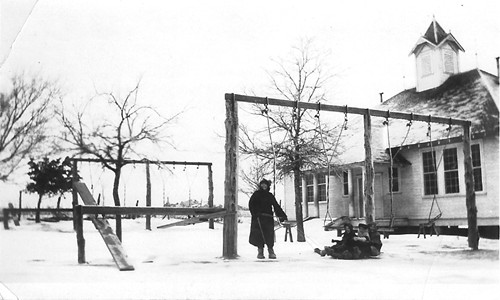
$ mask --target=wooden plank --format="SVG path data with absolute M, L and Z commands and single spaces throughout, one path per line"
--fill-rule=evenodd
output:
M 103 219 L 99 219 L 94 217 L 91 217 L 92 222 L 101 235 L 116 264 L 120 271 L 125 271 L 134 270 L 134 267 L 126 261 L 127 256 L 123 248 L 119 239 L 114 233 L 107 220 Z
M 75 181 L 74 183 L 73 181 L 73 186 L 77 191 L 85 205 L 97 205 L 97 204 L 92 195 L 88 189 L 85 183 L 84 183 L 80 181 Z
M 104 219 L 98 219 L 91 215 L 91 219 L 94 225 L 101 235 L 117 266 L 121 271 L 134 270 L 134 267 L 127 262 L 126 259 L 127 256 L 118 237 L 114 233 L 108 222 Z M 81 198 L 84 203 L 88 205 L 96 205 L 95 201 L 87 187 L 84 182 L 73 182 L 73 186 L 77 191 Z
M 208 221 L 208 219 L 211 219 L 224 216 L 227 215 L 226 211 L 205 215 L 203 215 L 196 217 L 191 218 L 177 222 L 172 223 L 163 225 L 157 226 L 157 228 L 166 228 L 176 226 L 180 226 L 199 223 L 202 222 Z
M 457 125 L 469 125 L 470 127 L 471 122 L 467 120 L 427 115 L 379 110 L 374 110 L 370 109 L 370 116 L 381 117 L 388 117 L 394 119 L 399 119 L 446 124 Z M 265 105 L 263 104 L 288 107 L 297 107 L 297 102 L 293 101 L 270 98 L 259 97 L 242 95 L 226 93 L 225 96 L 226 101 L 233 99 L 239 102 L 244 102 Z M 362 108 L 324 104 L 320 106 L 316 103 L 300 102 L 300 107 L 304 109 L 318 110 L 319 107 L 323 111 L 329 111 L 362 115 L 366 114 L 366 109 Z

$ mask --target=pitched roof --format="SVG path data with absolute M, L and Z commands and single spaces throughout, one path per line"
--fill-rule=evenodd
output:
M 438 22 L 434 19 L 426 31 L 426 33 L 422 36 L 425 38 L 430 42 L 436 45 L 440 44 L 446 37 L 447 35 L 443 28 L 440 26 Z
M 446 33 L 444 30 L 434 18 L 423 36 L 419 38 L 416 44 L 410 52 L 410 55 L 419 52 L 421 48 L 425 45 L 431 45 L 435 47 L 439 46 L 447 42 L 450 43 L 459 50 L 464 51 L 463 47 L 460 44 L 451 33 Z
M 468 71 L 450 76 L 440 87 L 417 93 L 415 88 L 403 91 L 380 104 L 375 109 L 421 114 L 470 120 L 472 123 L 471 134 L 498 135 L 499 127 L 498 92 L 499 83 L 498 77 L 478 69 Z M 448 130 L 448 125 L 444 124 L 431 123 L 430 137 L 428 133 L 428 124 L 424 122 L 412 122 L 411 126 L 407 126 L 408 120 L 389 119 L 389 133 L 383 123 L 384 119 L 372 117 L 372 154 L 374 162 L 387 162 L 389 157 L 386 151 L 388 147 L 397 147 L 462 136 L 463 128 L 454 125 Z M 364 161 L 363 132 L 363 122 L 361 118 L 350 122 L 350 133 L 346 133 L 344 149 L 344 154 L 338 159 L 344 164 Z

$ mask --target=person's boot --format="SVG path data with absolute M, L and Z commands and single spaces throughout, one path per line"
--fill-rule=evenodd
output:
M 265 258 L 264 253 L 264 248 L 262 247 L 258 247 L 258 253 L 257 258 L 259 259 L 263 259 Z
M 276 254 L 274 252 L 273 248 L 270 248 L 268 247 L 269 258 L 272 259 L 276 259 Z

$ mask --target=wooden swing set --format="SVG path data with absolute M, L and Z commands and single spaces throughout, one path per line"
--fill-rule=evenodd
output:
M 471 122 L 467 120 L 441 117 L 437 116 L 408 113 L 353 107 L 301 102 L 261 97 L 225 93 L 226 113 L 225 127 L 226 131 L 225 150 L 226 155 L 225 166 L 224 199 L 227 212 L 236 212 L 238 205 L 238 170 L 239 166 L 238 157 L 239 142 L 238 137 L 239 133 L 238 118 L 238 102 L 249 103 L 268 106 L 276 106 L 296 108 L 300 105 L 301 109 L 319 110 L 329 112 L 362 115 L 364 120 L 364 146 L 365 150 L 364 173 L 364 199 L 367 222 L 374 222 L 375 211 L 374 200 L 374 168 L 372 156 L 372 142 L 371 117 L 379 117 L 388 119 L 398 119 L 407 120 L 412 122 L 416 121 L 461 126 L 463 130 L 464 174 L 466 186 L 466 204 L 468 224 L 468 245 L 474 250 L 478 249 L 479 234 L 477 223 L 477 211 L 475 195 L 473 184 L 473 177 L 471 151 Z M 224 246 L 223 253 L 224 257 L 237 257 L 237 221 L 235 214 L 225 216 L 224 231 Z
M 126 255 L 121 243 L 121 222 L 117 222 L 116 235 L 104 216 L 112 214 L 117 216 L 117 221 L 123 215 L 146 215 L 146 229 L 151 230 L 151 215 L 187 215 L 188 219 L 173 223 L 158 226 L 157 228 L 165 228 L 182 225 L 193 224 L 208 221 L 210 229 L 214 229 L 214 218 L 223 217 L 227 215 L 226 209 L 216 208 L 213 207 L 213 182 L 212 163 L 204 162 L 155 161 L 143 160 L 126 160 L 124 164 L 146 164 L 146 207 L 99 206 L 88 189 L 85 183 L 77 180 L 78 168 L 78 162 L 111 163 L 115 162 L 111 160 L 102 161 L 98 159 L 80 158 L 74 158 L 72 167 L 73 177 L 73 201 L 74 227 L 77 235 L 78 255 L 78 261 L 81 265 L 86 262 L 85 257 L 85 241 L 83 233 L 83 216 L 87 215 L 101 235 L 117 266 L 121 271 L 134 270 L 134 267 L 128 263 Z M 209 189 L 208 208 L 188 208 L 166 207 L 151 207 L 151 185 L 149 169 L 150 164 L 179 165 L 206 166 L 208 170 L 208 185 Z M 79 195 L 84 205 L 79 205 L 78 200 Z

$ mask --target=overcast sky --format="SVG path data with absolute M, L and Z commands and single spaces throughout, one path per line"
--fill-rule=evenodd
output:
M 336 76 L 330 87 L 330 103 L 367 107 L 378 104 L 380 91 L 387 98 L 406 88 L 414 87 L 414 57 L 408 54 L 434 17 L 446 32 L 451 31 L 465 50 L 461 57 L 461 72 L 477 67 L 496 75 L 495 57 L 500 55 L 500 3 L 494 0 L 428 1 L 174 1 L 104 1 L 2 0 L 1 15 L 0 78 L 5 91 L 5 79 L 18 72 L 40 73 L 46 77 L 58 79 L 70 101 L 85 101 L 96 91 L 128 91 L 141 79 L 140 99 L 143 104 L 152 105 L 167 116 L 183 108 L 188 109 L 174 130 L 178 151 L 166 151 L 162 159 L 214 161 L 218 193 L 222 193 L 224 165 L 224 144 L 219 135 L 224 133 L 224 93 L 243 93 L 250 90 L 261 96 L 268 96 L 266 70 L 272 69 L 271 58 L 286 57 L 300 38 L 313 38 L 317 49 L 328 54 L 328 70 Z

